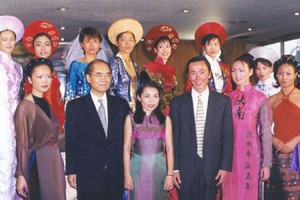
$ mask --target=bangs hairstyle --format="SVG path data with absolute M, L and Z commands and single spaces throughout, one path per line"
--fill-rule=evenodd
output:
M 47 33 L 41 32 L 37 34 L 33 37 L 32 45 L 34 46 L 34 44 L 35 40 L 39 37 L 44 36 L 48 38 L 51 44 L 51 48 L 52 46 L 52 42 L 51 38 Z
M 258 58 L 255 60 L 255 64 L 254 69 L 256 69 L 258 64 L 258 62 L 259 62 L 266 66 L 271 68 L 272 66 L 272 65 L 271 61 L 268 60 L 264 58 Z
M 144 92 L 145 88 L 150 87 L 157 89 L 159 93 L 160 100 L 158 106 L 152 111 L 151 116 L 155 115 L 161 124 L 165 124 L 165 117 L 162 113 L 161 108 L 161 89 L 153 80 L 149 79 L 144 79 L 140 84 L 137 90 L 137 97 L 140 97 L 140 99 L 143 92 Z M 142 124 L 144 119 L 145 114 L 146 114 L 143 110 L 143 108 L 141 102 L 136 97 L 136 110 L 134 114 L 134 122 L 137 124 Z M 151 123 L 151 119 L 150 117 L 150 121 Z
M 169 43 L 172 48 L 172 43 L 171 39 L 167 36 L 161 36 L 160 38 L 155 41 L 157 42 L 155 42 L 153 47 L 157 49 L 158 44 L 161 42 L 169 42 Z
M 264 58 L 258 58 L 254 60 L 255 64 L 256 65 L 252 68 L 255 70 L 256 70 L 259 62 L 263 64 L 263 65 L 267 67 L 272 68 L 272 63 L 268 60 Z M 259 79 L 255 71 L 254 71 L 252 76 L 250 77 L 250 81 L 252 85 L 256 85 L 259 81 Z M 277 88 L 278 87 L 277 85 L 273 85 L 273 87 Z
M 118 42 L 118 41 L 122 36 L 124 33 L 129 33 L 133 36 L 135 43 L 136 41 L 135 37 L 134 33 L 133 33 L 129 31 L 127 31 L 119 33 L 116 37 L 116 41 Z
M 211 70 L 211 66 L 209 62 L 206 58 L 205 56 L 197 56 L 192 58 L 187 62 L 186 69 L 186 73 L 188 76 L 189 72 L 189 67 L 191 63 L 199 62 L 201 61 L 205 62 L 206 65 L 210 74 Z
M 205 36 L 204 36 L 201 42 L 202 46 L 205 46 L 205 44 L 210 42 L 211 40 L 216 38 L 216 40 L 217 38 L 221 46 L 221 44 L 220 37 L 218 35 L 214 34 L 209 34 Z
M 299 78 L 300 70 L 300 63 L 296 61 L 295 57 L 292 55 L 283 55 L 281 58 L 274 63 L 274 70 L 273 68 L 274 73 L 274 77 L 278 85 L 280 85 L 277 78 L 278 71 L 279 67 L 283 65 L 283 64 L 287 64 L 293 67 L 293 68 L 296 74 L 297 72 L 298 74 L 297 78 L 296 76 L 295 84 L 298 89 L 300 89 L 300 76 Z
M 100 33 L 97 31 L 98 30 L 92 27 L 85 27 L 87 28 L 83 28 L 80 32 L 79 37 L 79 42 L 82 43 L 83 43 L 84 37 L 93 38 L 98 38 L 101 44 L 102 40 L 102 38 Z

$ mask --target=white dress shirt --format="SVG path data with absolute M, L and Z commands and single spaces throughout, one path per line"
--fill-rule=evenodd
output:
M 209 89 L 207 85 L 207 88 L 201 93 L 201 97 L 200 96 L 203 105 L 204 117 L 204 125 L 206 121 L 207 111 L 208 103 L 209 93 Z M 195 121 L 196 119 L 196 115 L 198 103 L 198 97 L 200 94 L 200 93 L 197 92 L 193 89 L 195 88 L 192 88 L 191 93 L 193 105 L 194 117 Z M 179 170 L 174 170 L 174 173 L 179 172 Z
M 106 93 L 100 98 L 93 94 L 91 90 L 90 94 L 91 92 L 91 96 L 96 109 L 98 111 L 100 104 L 101 103 L 97 100 L 102 99 L 104 108 L 105 108 L 105 115 L 108 123 L 108 113 L 107 98 Z
M 208 103 L 209 91 L 208 86 L 201 94 L 201 99 L 203 105 L 204 117 L 204 121 L 206 121 L 207 111 Z M 196 115 L 198 103 L 198 97 L 200 94 L 200 93 L 197 92 L 193 89 L 195 88 L 192 88 L 191 93 L 193 104 L 194 115 L 194 119 L 196 119 Z

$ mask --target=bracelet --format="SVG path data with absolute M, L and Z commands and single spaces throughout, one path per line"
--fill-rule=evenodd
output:
M 167 174 L 167 176 L 175 176 L 172 174 Z

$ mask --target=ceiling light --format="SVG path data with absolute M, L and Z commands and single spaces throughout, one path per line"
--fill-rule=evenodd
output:
M 295 17 L 296 16 L 299 16 L 300 14 L 300 12 L 294 12 Z
M 248 29 L 248 31 L 252 31 L 253 30 L 250 26 Z
M 143 37 L 142 39 L 141 37 L 140 41 L 144 41 Z
M 66 11 L 66 8 L 62 7 L 58 9 L 61 11 Z
M 65 27 L 63 26 L 59 28 L 62 30 L 65 30 Z
M 63 38 L 61 38 L 62 43 L 65 39 Z
M 190 12 L 190 9 L 182 9 L 181 11 L 184 13 L 186 13 Z

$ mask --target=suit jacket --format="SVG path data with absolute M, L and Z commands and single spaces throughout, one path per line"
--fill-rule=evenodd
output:
M 129 112 L 129 107 L 127 101 L 119 97 L 112 96 L 107 94 L 108 110 L 108 137 L 105 136 L 105 132 L 90 94 L 71 101 L 67 104 L 66 113 L 66 174 L 77 174 L 77 191 L 84 192 L 96 193 L 100 192 L 102 188 L 109 186 L 113 189 L 123 189 L 123 172 L 123 155 L 124 125 L 125 118 Z M 108 183 L 104 181 L 105 176 L 110 178 Z
M 205 179 L 208 184 L 212 183 L 219 170 L 231 171 L 233 155 L 233 130 L 232 109 L 230 99 L 226 96 L 210 90 L 209 94 L 206 121 L 205 124 L 203 154 Z M 196 135 L 195 120 L 191 92 L 187 92 L 174 98 L 171 103 L 170 116 L 172 120 L 174 151 L 174 170 L 179 170 L 182 182 L 186 184 L 190 183 L 191 184 L 196 171 L 194 161 L 197 157 L 197 150 Z

